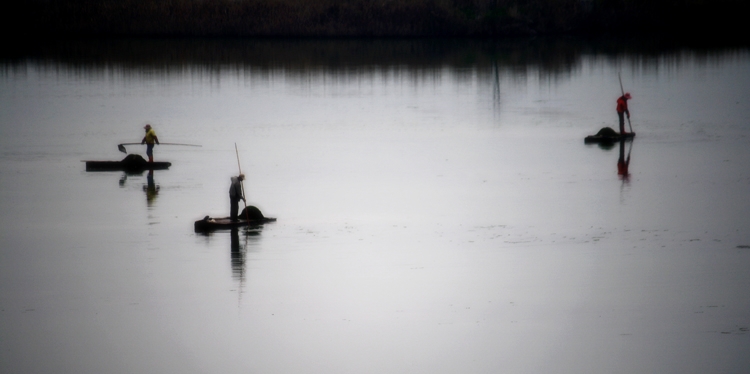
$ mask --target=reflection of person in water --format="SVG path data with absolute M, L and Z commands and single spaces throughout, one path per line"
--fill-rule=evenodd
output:
M 230 233 L 230 255 L 233 277 L 242 283 L 245 279 L 245 266 L 247 249 L 257 245 L 257 241 L 259 238 L 259 232 L 243 229 L 233 228 Z M 245 238 L 244 245 L 240 243 L 240 232 Z M 250 243 L 248 243 L 248 239 L 251 239 Z
M 231 230 L 231 239 L 230 237 L 231 244 L 230 248 L 231 258 L 231 264 L 233 273 L 236 278 L 242 280 L 244 273 L 244 254 L 241 249 L 239 238 L 239 230 L 235 228 Z
M 617 165 L 618 171 L 618 176 L 626 181 L 629 177 L 629 171 L 628 171 L 630 159 L 630 151 L 629 151 L 626 159 L 624 149 L 625 141 L 620 139 L 619 157 Z
M 149 170 L 147 177 L 147 185 L 143 186 L 143 190 L 146 192 L 147 202 L 147 206 L 151 206 L 155 200 L 158 194 L 159 188 L 155 183 L 153 173 L 154 175 L 154 170 Z

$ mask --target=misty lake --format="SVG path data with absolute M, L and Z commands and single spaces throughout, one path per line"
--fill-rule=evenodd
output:
M 180 40 L 122 40 L 51 42 L 0 58 L 0 373 L 739 373 L 750 369 L 750 50 L 746 48 L 699 48 L 617 41 L 535 40 Z M 152 173 L 86 172 L 83 160 L 122 160 L 119 143 L 140 143 L 145 123 L 153 126 L 161 142 L 196 144 L 202 147 L 156 145 L 155 160 L 172 162 L 171 168 Z M 278 221 L 248 230 L 195 233 L 192 224 L 205 216 L 228 216 L 230 177 L 238 174 L 238 158 L 249 203 Z M 621 95 L 620 76 L 629 101 L 634 141 L 605 146 L 584 144 L 583 138 L 607 126 L 617 129 L 615 101 Z M 145 145 L 126 145 L 127 152 L 145 156 Z M 618 174 L 620 157 L 629 161 L 627 176 Z

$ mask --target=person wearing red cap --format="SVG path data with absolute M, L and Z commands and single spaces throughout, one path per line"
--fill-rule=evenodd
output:
M 146 124 L 144 127 L 146 134 L 142 140 L 141 144 L 147 144 L 147 155 L 149 159 L 149 162 L 153 162 L 153 150 L 154 144 L 159 144 L 159 140 L 150 124 Z
M 617 105 L 616 110 L 619 118 L 619 122 L 620 134 L 626 134 L 624 127 L 624 116 L 627 115 L 627 118 L 630 119 L 630 114 L 628 109 L 627 100 L 631 99 L 630 93 L 625 93 L 624 95 L 617 99 Z

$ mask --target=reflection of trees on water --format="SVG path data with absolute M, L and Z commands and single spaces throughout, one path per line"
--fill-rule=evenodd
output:
M 506 75 L 521 79 L 533 73 L 543 80 L 565 79 L 578 69 L 583 57 L 595 57 L 630 63 L 641 68 L 657 67 L 665 61 L 677 64 L 683 59 L 695 63 L 710 63 L 713 57 L 729 51 L 721 46 L 710 48 L 674 44 L 656 39 L 631 41 L 611 39 L 591 41 L 573 38 L 537 39 L 303 39 L 133 39 L 95 40 L 63 40 L 34 43 L 19 49 L 5 51 L 2 61 L 11 67 L 31 62 L 83 70 L 88 74 L 159 75 L 200 75 L 211 76 L 223 73 L 252 73 L 260 79 L 269 79 L 273 72 L 283 71 L 287 79 L 307 80 L 312 74 L 340 80 L 360 79 L 364 76 L 401 75 L 410 80 L 427 81 L 441 77 L 441 71 L 450 70 L 456 79 L 464 79 L 466 74 L 475 75 L 479 81 L 495 83 L 498 76 Z M 690 47 L 690 53 L 685 53 L 685 47 Z
M 492 80 L 493 86 L 492 90 L 493 94 L 493 108 L 498 112 L 500 108 L 500 97 L 501 99 L 500 90 L 500 74 L 498 65 L 496 61 L 492 65 L 493 69 L 492 70 L 492 75 L 493 79 Z

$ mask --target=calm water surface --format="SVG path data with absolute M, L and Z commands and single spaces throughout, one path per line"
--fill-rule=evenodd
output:
M 0 71 L 0 372 L 75 373 L 499 373 L 738 373 L 750 369 L 750 75 L 748 49 L 640 49 L 633 45 L 530 41 L 500 42 L 408 40 L 384 41 L 175 41 L 66 42 L 2 59 Z M 279 221 L 248 231 L 195 234 L 192 223 L 206 215 L 227 216 L 229 178 L 238 172 L 236 145 L 250 203 Z M 162 142 L 201 144 L 200 148 L 157 145 L 155 160 L 172 161 L 172 168 L 149 175 L 85 171 L 83 160 L 121 160 L 117 143 L 140 142 L 146 122 L 152 124 Z M 583 144 L 584 137 L 616 123 L 615 102 L 620 93 L 619 73 L 629 93 L 635 142 L 607 147 Z M 617 176 L 619 154 L 630 158 L 628 177 Z M 127 152 L 145 155 L 144 146 L 130 145 Z

